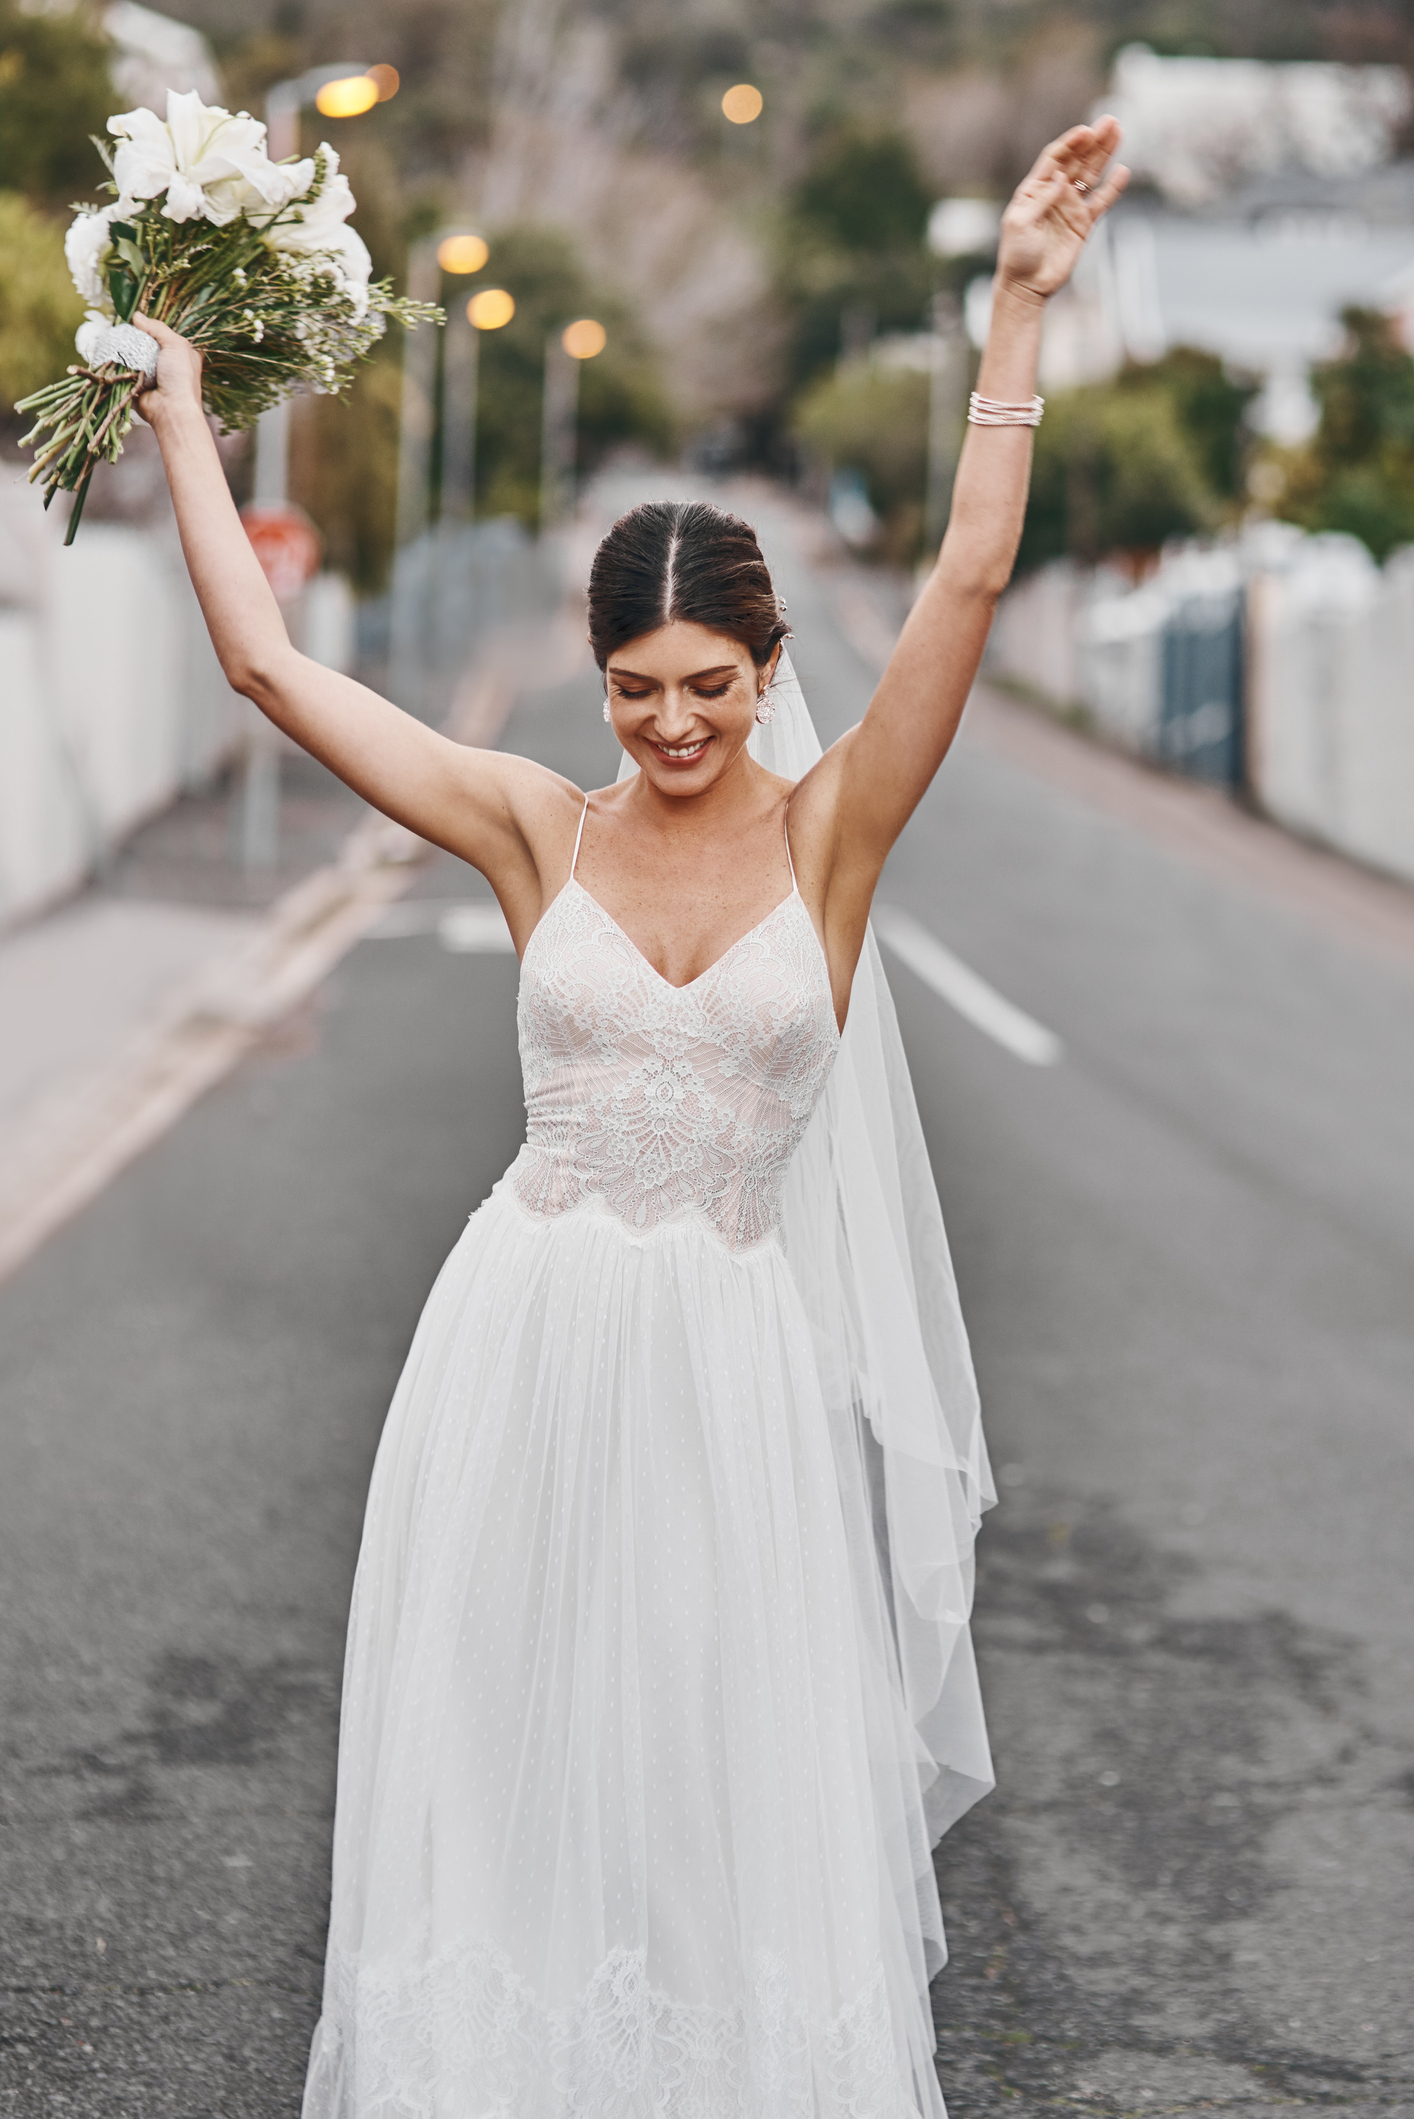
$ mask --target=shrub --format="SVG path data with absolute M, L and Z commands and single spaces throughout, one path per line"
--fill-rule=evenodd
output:
M 1219 501 L 1205 478 L 1200 454 L 1181 422 L 1170 392 L 1159 384 L 1141 388 L 1131 381 L 1124 388 L 1094 384 L 1051 398 L 1038 433 L 1033 480 L 1018 565 L 1023 568 L 1066 554 L 1091 563 L 1111 551 L 1155 550 L 1170 538 L 1215 528 L 1220 514 Z
M 61 375 L 75 358 L 74 333 L 84 314 L 83 304 L 73 288 L 64 254 L 62 224 L 37 210 L 15 192 L 0 192 L 0 408 L 9 416 L 16 401 Z
M 1380 312 L 1351 308 L 1343 313 L 1348 342 L 1336 358 L 1313 369 L 1312 386 L 1321 408 L 1320 424 L 1309 445 L 1287 455 L 1278 513 L 1310 530 L 1342 530 L 1360 538 L 1379 562 L 1397 545 L 1414 542 L 1414 361 L 1400 342 L 1394 323 Z

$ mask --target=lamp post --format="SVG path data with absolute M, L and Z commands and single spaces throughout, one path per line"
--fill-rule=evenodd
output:
M 572 322 L 557 336 L 552 333 L 546 342 L 542 435 L 541 478 L 539 518 L 542 534 L 559 520 L 573 500 L 576 454 L 579 377 L 582 364 L 602 352 L 608 339 L 604 328 L 596 319 L 584 318 Z
M 956 293 L 945 288 L 934 295 L 931 310 L 931 350 L 925 516 L 925 542 L 934 553 L 940 546 L 949 513 L 953 481 L 965 425 L 968 376 L 968 341 L 963 326 L 963 310 Z M 938 200 L 930 211 L 927 227 L 927 247 L 956 271 L 964 260 L 995 254 L 1002 208 L 988 199 L 958 196 Z
M 480 331 L 470 314 L 478 299 L 474 295 L 466 305 L 450 303 L 443 352 L 443 383 L 440 521 L 448 525 L 470 520 L 474 514 L 476 428 Z M 462 276 L 479 272 L 488 260 L 489 247 L 479 234 L 449 233 L 437 244 L 437 260 L 443 274 Z
M 266 93 L 267 149 L 272 160 L 283 160 L 298 154 L 300 110 L 312 103 L 326 116 L 343 117 L 358 115 L 397 91 L 397 75 L 391 67 L 366 68 L 351 61 L 311 68 L 301 75 L 278 82 Z M 260 506 L 283 506 L 288 499 L 289 399 L 263 413 L 257 426 L 254 500 Z
M 428 528 L 435 410 L 436 338 L 430 331 L 405 337 L 400 425 L 396 536 L 389 648 L 389 691 L 396 704 L 417 715 L 424 707 L 422 637 L 426 625 L 418 588 L 423 561 L 411 551 Z M 480 334 L 508 323 L 516 310 L 513 297 L 503 288 L 479 289 L 460 311 L 452 305 L 443 372 L 442 523 L 469 519 L 474 501 L 476 409 Z M 444 230 L 417 243 L 408 257 L 408 291 L 417 300 L 434 301 L 444 272 L 463 275 L 480 270 L 490 250 L 480 235 Z M 440 595 L 442 586 L 434 573 L 431 588 Z
M 934 296 L 931 311 L 932 335 L 928 410 L 925 539 L 927 548 L 934 553 L 940 548 L 950 509 L 952 488 L 965 421 L 968 359 L 960 305 L 954 295 L 943 291 Z
M 367 68 L 352 62 L 316 67 L 273 85 L 266 97 L 267 150 L 272 160 L 284 160 L 298 154 L 300 111 L 312 101 L 327 117 L 357 116 L 398 91 L 397 71 L 387 65 Z M 278 857 L 279 817 L 279 751 L 277 734 L 262 716 L 256 715 L 246 743 L 238 829 L 239 860 L 246 871 L 274 867 Z M 261 414 L 256 430 L 253 500 L 256 509 L 280 511 L 288 508 L 288 473 L 291 400 L 285 399 Z

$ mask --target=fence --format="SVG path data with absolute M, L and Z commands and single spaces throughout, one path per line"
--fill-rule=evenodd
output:
M 44 517 L 14 468 L 6 465 L 0 490 L 0 926 L 9 925 L 77 887 L 127 834 L 183 791 L 207 783 L 240 742 L 250 711 L 225 685 L 171 529 L 87 522 L 72 548 L 62 549 L 63 521 Z M 352 622 L 347 590 L 331 578 L 311 597 L 309 648 L 322 660 L 339 660 Z
M 1109 738 L 1141 755 L 1217 784 L 1246 790 L 1277 822 L 1414 881 L 1414 549 L 1395 554 L 1381 570 L 1358 541 L 1340 536 L 1306 536 L 1291 526 L 1268 523 L 1219 548 L 1175 547 L 1148 581 L 1135 589 L 1109 569 L 1090 572 L 1061 561 L 1020 581 L 1003 601 L 988 664 L 1060 708 L 1080 708 Z

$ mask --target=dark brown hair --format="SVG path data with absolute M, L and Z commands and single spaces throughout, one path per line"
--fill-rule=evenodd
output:
M 641 504 L 619 519 L 598 547 L 590 572 L 588 607 L 590 642 L 601 671 L 616 649 L 671 622 L 686 621 L 738 639 L 747 647 L 758 669 L 766 664 L 778 642 L 789 635 L 784 605 L 775 592 L 753 528 L 739 518 L 702 502 L 656 502 Z

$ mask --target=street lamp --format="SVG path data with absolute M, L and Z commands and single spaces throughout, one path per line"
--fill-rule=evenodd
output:
M 443 350 L 443 400 L 440 511 L 443 524 L 470 518 L 473 510 L 478 369 L 478 336 L 466 308 L 450 303 Z M 436 249 L 437 262 L 444 275 L 465 276 L 481 270 L 489 255 L 489 246 L 478 233 L 455 233 L 444 236 Z
M 422 597 L 428 581 L 436 588 L 442 555 L 426 562 L 434 571 L 426 574 L 423 561 L 409 556 L 428 526 L 435 410 L 436 335 L 418 330 L 404 337 L 393 589 L 389 649 L 389 692 L 396 702 L 414 714 L 422 710 Z M 464 305 L 450 304 L 443 374 L 443 419 L 441 467 L 442 523 L 448 526 L 472 514 L 475 478 L 475 435 L 480 333 L 507 324 L 515 311 L 514 299 L 505 289 L 481 289 Z M 426 303 L 437 299 L 443 273 L 462 277 L 481 270 L 489 256 L 489 245 L 478 233 L 445 228 L 413 245 L 408 261 L 408 294 Z
M 366 68 L 351 61 L 317 67 L 273 85 L 266 97 L 267 152 L 272 160 L 285 160 L 298 154 L 300 111 L 311 102 L 327 117 L 357 116 L 398 91 L 399 78 L 395 69 L 384 65 Z M 278 857 L 279 819 L 279 747 L 277 734 L 263 716 L 256 715 L 246 746 L 238 831 L 241 865 L 248 870 L 274 867 Z M 267 513 L 264 526 L 278 547 L 282 530 L 285 550 L 302 544 L 306 567 L 317 566 L 317 550 L 308 526 L 297 516 L 282 524 L 279 517 L 288 510 L 290 401 L 286 398 L 260 415 L 256 430 L 253 505 Z M 280 594 L 274 570 L 269 577 Z
M 267 149 L 271 160 L 282 161 L 298 154 L 300 111 L 311 103 L 329 118 L 359 115 L 396 93 L 400 79 L 392 66 L 363 67 L 351 61 L 316 67 L 274 85 L 266 94 Z M 257 426 L 254 495 L 256 505 L 276 507 L 287 504 L 290 404 L 286 399 L 263 413 Z
M 730 123 L 741 126 L 752 123 L 760 116 L 764 106 L 764 99 L 759 89 L 748 83 L 739 83 L 727 89 L 721 100 L 721 110 Z
M 579 377 L 582 364 L 603 352 L 608 334 L 597 320 L 583 317 L 567 325 L 558 337 L 551 333 L 546 345 L 541 457 L 540 528 L 546 531 L 560 518 L 573 496 L 576 453 Z

